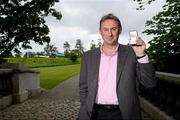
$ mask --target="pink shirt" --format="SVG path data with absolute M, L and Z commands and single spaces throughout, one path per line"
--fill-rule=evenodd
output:
M 97 91 L 96 102 L 98 104 L 111 104 L 118 105 L 118 102 L 116 90 L 116 83 L 117 65 L 118 50 L 119 44 L 113 53 L 113 54 L 109 56 L 104 53 L 101 46 L 100 50 L 101 48 L 101 58 L 99 71 L 99 75 Z M 147 54 L 146 56 L 137 60 L 141 63 L 149 63 Z

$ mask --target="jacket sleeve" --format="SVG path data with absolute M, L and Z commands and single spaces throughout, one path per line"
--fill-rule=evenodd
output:
M 144 87 L 149 88 L 155 87 L 157 80 L 156 82 L 155 75 L 155 71 L 153 65 L 150 63 L 139 63 L 138 61 L 137 65 L 136 70 L 138 80 Z
M 157 82 L 155 78 L 155 70 L 152 64 L 150 63 L 142 63 L 138 62 L 137 58 L 134 51 L 132 47 L 130 47 L 131 53 L 133 50 L 133 57 L 135 57 L 136 61 L 136 73 L 137 81 L 142 85 L 147 88 L 151 88 L 155 87 Z
M 80 98 L 80 109 L 79 111 L 78 120 L 90 120 L 90 116 L 89 116 L 87 111 L 86 100 L 88 93 L 87 77 L 87 65 L 86 58 L 87 60 L 86 55 L 86 53 L 84 53 L 84 54 L 81 61 L 81 66 L 80 75 L 79 82 Z

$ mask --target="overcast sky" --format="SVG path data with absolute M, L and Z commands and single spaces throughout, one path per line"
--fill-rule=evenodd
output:
M 145 21 L 150 19 L 160 11 L 162 10 L 162 6 L 164 5 L 164 0 L 157 0 L 153 4 L 144 6 L 146 9 L 142 11 L 138 11 L 136 10 L 137 4 L 132 1 L 134 0 L 60 0 L 60 2 L 55 4 L 54 8 L 62 13 L 62 19 L 59 21 L 52 17 L 47 17 L 46 20 L 50 30 L 49 36 L 51 37 L 51 44 L 53 44 L 58 48 L 59 52 L 63 52 L 64 51 L 63 47 L 63 43 L 67 40 L 70 44 L 72 50 L 74 47 L 77 39 L 81 39 L 86 50 L 89 50 L 90 46 L 91 40 L 94 40 L 96 44 L 98 40 L 98 39 L 102 37 L 99 35 L 99 21 L 102 16 L 108 13 L 112 13 L 118 17 L 120 18 L 122 26 L 123 29 L 119 39 L 119 43 L 123 44 L 127 44 L 127 40 L 129 37 L 129 33 L 127 33 L 131 30 L 137 30 L 139 35 L 140 36 L 141 36 L 144 41 L 147 42 L 152 38 L 152 36 L 148 36 L 141 33 L 146 29 L 145 26 Z M 43 51 L 44 46 L 36 45 L 32 42 L 33 49 L 31 50 L 26 50 L 29 51 L 35 52 L 39 51 Z

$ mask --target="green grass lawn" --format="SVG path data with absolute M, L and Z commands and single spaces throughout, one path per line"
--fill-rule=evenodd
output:
M 52 67 L 48 67 L 34 68 L 34 70 L 36 70 L 40 71 L 40 84 L 41 88 L 48 89 L 50 89 L 56 86 L 60 83 L 69 78 L 75 75 L 79 74 L 80 70 L 80 64 L 75 64 L 75 65 L 59 66 Z

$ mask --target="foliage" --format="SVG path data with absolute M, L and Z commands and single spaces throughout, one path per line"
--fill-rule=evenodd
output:
M 32 41 L 41 45 L 45 42 L 49 43 L 50 41 L 50 37 L 48 36 L 49 30 L 49 29 L 45 22 L 44 17 L 48 15 L 51 15 L 59 20 L 61 19 L 61 14 L 54 9 L 52 8 L 56 2 L 59 2 L 59 0 L 0 0 L 0 52 L 0 58 L 5 57 L 6 57 L 11 54 L 12 51 L 17 52 L 19 52 L 21 48 L 27 49 L 31 48 L 30 43 Z
M 0 63 L 3 63 L 7 61 L 6 59 L 0 59 Z
M 19 62 L 22 63 L 26 63 L 28 67 L 32 68 L 39 67 L 43 67 L 56 66 L 69 65 L 74 64 L 70 59 L 66 58 L 5 58 L 6 62 L 17 62 L 15 63 Z M 79 64 L 80 62 L 80 60 L 76 60 L 78 61 L 75 63 Z
M 22 53 L 20 52 L 16 52 L 15 57 L 21 57 L 22 55 Z
M 72 50 L 68 55 L 68 56 L 73 63 L 76 63 L 78 58 L 77 50 Z
M 37 53 L 33 52 L 26 52 L 24 55 L 24 57 L 29 58 L 27 57 L 31 57 L 31 58 L 36 56 Z
M 101 40 L 99 37 L 97 46 L 100 47 L 102 45 Z
M 76 46 L 75 44 L 76 51 L 78 55 L 78 56 L 82 56 L 84 52 L 84 49 L 82 41 L 79 39 L 76 40 Z
M 96 45 L 93 39 L 91 42 L 90 50 L 91 48 L 91 50 L 96 48 Z
M 43 51 L 39 52 L 36 53 L 37 56 L 41 56 L 45 55 L 45 52 Z
M 63 45 L 64 51 L 64 55 L 66 56 L 70 51 L 70 44 L 66 41 Z
M 60 66 L 50 67 L 36 68 L 34 69 L 40 71 L 41 75 L 40 73 L 40 85 L 42 88 L 49 89 L 53 88 L 65 80 L 66 80 L 71 77 L 75 75 L 79 74 L 80 68 L 80 64 L 75 64 L 77 65 Z
M 50 57 L 55 57 L 55 54 L 58 53 L 57 47 L 55 47 L 55 46 L 48 43 L 46 47 L 44 49 L 45 54 Z
M 133 0 L 133 1 L 138 3 L 138 7 L 135 9 L 140 10 L 144 10 L 145 9 L 144 6 L 146 4 L 150 4 L 155 1 L 157 0 Z
M 157 15 L 152 18 L 152 20 L 148 20 L 146 23 L 146 26 L 149 26 L 149 29 L 145 30 L 144 33 L 146 33 L 148 35 L 155 35 L 155 36 L 152 41 L 148 42 L 150 43 L 150 47 L 148 48 L 148 52 L 155 65 L 156 69 L 162 71 L 179 73 L 178 68 L 179 70 L 180 65 L 179 60 L 180 62 L 180 7 L 179 0 L 167 0 L 165 5 L 163 7 L 163 11 L 158 13 Z

